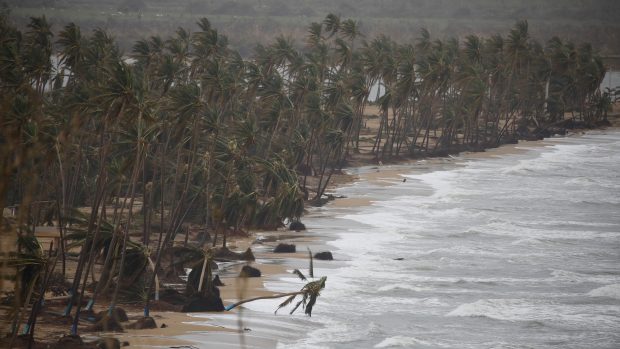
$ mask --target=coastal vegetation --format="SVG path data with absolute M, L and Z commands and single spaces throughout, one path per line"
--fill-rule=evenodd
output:
M 165 263 L 181 242 L 187 265 L 195 269 L 195 294 L 207 298 L 219 295 L 211 274 L 212 261 L 219 255 L 235 255 L 227 249 L 228 236 L 258 229 L 274 229 L 300 221 L 306 203 L 320 205 L 326 201 L 325 192 L 334 175 L 361 153 L 375 163 L 413 157 L 437 156 L 465 150 L 480 150 L 520 139 L 537 139 L 569 127 L 595 127 L 605 124 L 613 93 L 598 89 L 606 71 L 599 54 L 588 44 L 575 44 L 554 36 L 543 44 L 530 36 L 528 21 L 518 21 L 508 33 L 483 37 L 471 34 L 463 40 L 434 38 L 426 29 L 414 41 L 398 42 L 385 35 L 365 37 L 357 21 L 331 14 L 309 25 L 302 49 L 288 36 L 279 36 L 269 44 L 256 46 L 250 58 L 243 58 L 205 17 L 192 30 L 180 28 L 166 37 L 152 36 L 135 42 L 130 51 L 124 53 L 105 29 L 83 32 L 77 24 L 69 23 L 55 36 L 46 17 L 33 17 L 23 33 L 5 16 L 0 18 L 0 171 L 0 206 L 5 208 L 1 219 L 3 283 L 14 285 L 9 331 L 15 336 L 29 308 L 25 334 L 32 334 L 45 296 L 57 275 L 71 283 L 63 316 L 71 318 L 71 334 L 76 335 L 83 307 L 89 312 L 97 301 L 106 300 L 111 318 L 121 297 L 139 297 L 148 317 L 151 298 L 157 299 L 161 275 L 175 271 L 175 263 Z M 325 279 L 312 281 L 299 292 L 289 294 L 289 304 L 299 294 L 309 315 Z M 54 225 L 60 237 L 44 252 L 35 233 L 43 225 Z M 370 119 L 379 123 L 370 140 L 364 137 Z M 186 244 L 192 228 L 196 246 Z

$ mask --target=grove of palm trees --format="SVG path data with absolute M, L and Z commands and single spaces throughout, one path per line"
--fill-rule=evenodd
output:
M 120 52 L 113 37 L 101 29 L 86 33 L 70 22 L 56 36 L 45 17 L 32 18 L 26 31 L 17 30 L 6 15 L 0 18 L 0 203 L 5 211 L 0 219 L 2 288 L 3 335 L 12 346 L 29 345 L 46 293 L 52 290 L 58 277 L 71 285 L 58 316 L 66 320 L 66 333 L 75 335 L 94 304 L 104 303 L 111 316 L 118 303 L 130 298 L 144 306 L 145 317 L 163 277 L 172 267 L 167 258 L 191 228 L 198 231 L 193 244 L 182 243 L 187 261 L 197 262 L 201 274 L 197 292 L 206 297 L 215 293 L 209 264 L 218 252 L 225 251 L 230 236 L 254 230 L 273 230 L 301 220 L 305 205 L 323 205 L 330 182 L 347 164 L 360 157 L 374 163 L 481 150 L 524 139 L 539 139 L 571 127 L 590 128 L 605 125 L 614 95 L 598 89 L 607 71 L 595 49 L 587 43 L 577 44 L 555 37 L 542 44 L 528 36 L 528 22 L 518 21 L 509 32 L 486 37 L 471 35 L 464 40 L 434 38 L 427 30 L 408 42 L 396 42 L 386 36 L 365 37 L 356 21 L 330 14 L 320 23 L 310 23 L 304 48 L 297 51 L 294 41 L 282 35 L 268 45 L 258 45 L 248 59 L 229 47 L 227 39 L 205 17 L 192 28 L 180 28 L 168 37 L 153 36 L 136 42 L 130 52 Z M 44 251 L 34 231 L 52 224 L 60 237 Z M 378 128 L 367 128 L 369 110 L 377 111 Z

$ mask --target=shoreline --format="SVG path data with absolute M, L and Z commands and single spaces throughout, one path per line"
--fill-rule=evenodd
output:
M 326 238 L 323 234 L 314 232 L 313 226 L 309 226 L 307 231 L 295 232 L 284 230 L 251 232 L 248 237 L 231 239 L 229 245 L 231 250 L 242 251 L 251 246 L 257 260 L 249 264 L 262 271 L 262 278 L 247 278 L 244 285 L 237 276 L 240 269 L 247 262 L 238 262 L 219 271 L 220 277 L 226 286 L 220 287 L 222 299 L 226 305 L 241 299 L 275 294 L 266 285 L 286 278 L 296 278 L 288 272 L 294 267 L 306 269 L 308 264 L 307 251 L 299 249 L 297 253 L 277 254 L 272 252 L 272 248 L 280 242 L 317 246 L 319 250 L 313 249 L 313 253 L 320 252 L 320 248 L 328 251 Z M 211 338 L 216 338 L 220 347 L 236 347 L 243 333 L 247 344 L 258 340 L 262 347 L 276 347 L 279 337 L 275 336 L 270 340 L 252 337 L 243 326 L 241 329 L 230 325 L 237 325 L 239 313 L 251 311 L 244 309 L 230 312 L 216 313 L 190 313 L 151 311 L 160 328 L 164 323 L 167 327 L 148 330 L 127 330 L 123 333 L 103 332 L 83 332 L 82 336 L 88 340 L 110 337 L 118 338 L 121 343 L 128 342 L 130 347 L 145 347 L 195 346 L 201 343 L 191 339 L 202 336 L 212 345 Z M 516 144 L 504 144 L 496 148 L 487 149 L 483 152 L 463 152 L 456 156 L 415 159 L 408 159 L 394 163 L 377 166 L 370 164 L 348 168 L 331 183 L 327 193 L 360 182 L 365 182 L 380 186 L 392 186 L 403 180 L 402 173 L 403 169 L 418 169 L 422 171 L 433 171 L 443 166 L 458 166 L 458 162 L 524 153 L 530 148 L 539 148 L 550 144 L 547 139 L 535 141 L 521 141 Z M 309 207 L 306 217 L 317 215 L 324 215 L 335 208 L 347 208 L 352 209 L 372 205 L 373 198 L 360 198 L 338 197 L 321 208 Z M 615 117 L 616 124 L 607 128 L 588 130 L 578 130 L 557 138 L 578 137 L 588 132 L 601 132 L 619 129 L 620 118 Z M 40 327 L 37 337 L 46 334 L 59 334 L 57 330 Z M 141 311 L 129 310 L 128 314 L 132 320 L 141 316 Z M 265 237 L 268 242 L 257 244 L 253 243 L 259 237 Z M 333 261 L 331 265 L 335 268 L 341 267 L 343 261 Z M 292 318 L 282 317 L 277 322 L 292 322 Z M 290 286 L 294 288 L 304 284 L 300 282 Z
M 342 181 L 338 186 L 330 187 L 330 191 L 360 182 L 368 182 L 378 186 L 395 185 L 401 181 L 403 170 L 417 167 L 420 171 L 432 171 L 441 166 L 458 166 L 459 162 L 526 153 L 528 149 L 545 147 L 551 144 L 548 139 L 534 141 L 522 141 L 517 144 L 506 144 L 480 152 L 464 152 L 455 157 L 446 157 L 411 160 L 380 166 L 364 165 L 366 166 L 347 168 L 346 170 L 349 181 Z M 266 251 L 256 252 L 257 261 L 252 264 L 263 272 L 263 276 L 259 279 L 251 279 L 247 296 L 250 297 L 276 293 L 267 289 L 266 284 L 276 281 L 282 278 L 293 278 L 292 274 L 286 272 L 286 265 L 307 263 L 307 255 L 302 252 L 281 255 Z M 316 244 L 320 246 L 327 246 L 321 233 L 313 232 L 313 227 L 309 226 L 307 231 L 288 234 L 284 231 L 268 232 L 256 232 L 251 234 L 256 236 L 267 235 L 278 235 L 282 238 L 277 241 L 289 243 Z M 323 206 L 325 211 L 333 211 L 329 208 L 347 208 L 351 209 L 372 205 L 373 198 L 362 199 L 358 198 L 339 197 Z M 226 304 L 237 300 L 227 282 L 236 279 L 231 277 L 225 277 L 221 279 L 228 285 L 222 288 L 222 298 Z M 588 132 L 601 132 L 620 129 L 617 125 L 603 129 L 588 130 L 584 131 L 580 130 L 557 138 L 572 137 L 578 137 Z M 239 335 L 240 331 L 227 327 L 202 327 L 200 332 L 221 331 Z M 236 312 L 230 314 L 222 313 L 201 313 L 200 319 L 213 317 L 218 318 L 226 317 L 235 318 Z M 180 326 L 177 331 L 169 330 L 172 335 L 180 336 L 194 330 L 188 320 L 187 326 Z M 312 207 L 305 217 L 326 214 Z M 156 345 L 148 340 L 138 345 L 149 347 Z M 280 264 L 272 268 L 273 264 L 264 261 L 276 261 Z M 192 315 L 184 314 L 187 319 L 196 319 Z M 228 339 L 234 342 L 233 336 L 227 335 Z M 341 265 L 336 264 L 332 266 L 338 269 Z M 217 324 L 217 319 L 210 323 Z M 285 322 L 292 319 L 283 318 Z M 279 338 L 274 338 L 276 344 Z

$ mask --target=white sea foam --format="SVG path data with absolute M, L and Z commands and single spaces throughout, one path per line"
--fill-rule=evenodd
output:
M 569 283 L 581 283 L 588 282 L 604 284 L 614 282 L 620 281 L 620 276 L 616 275 L 595 275 L 585 274 L 564 270 L 556 269 L 551 270 L 552 280 L 556 282 Z
M 380 292 L 385 292 L 397 290 L 407 290 L 411 291 L 420 292 L 426 290 L 426 289 L 419 287 L 407 284 L 388 284 L 390 285 L 385 285 L 378 288 L 377 290 Z
M 620 275 L 615 275 L 620 222 L 616 216 L 617 207 L 609 204 L 620 198 L 618 175 L 620 171 L 620 132 L 611 135 L 552 139 L 546 148 L 531 148 L 527 153 L 480 159 L 422 174 L 413 167 L 406 183 L 384 186 L 361 184 L 347 188 L 350 198 L 363 193 L 374 202 L 365 208 L 328 210 L 328 219 L 320 221 L 320 230 L 339 238 L 329 242 L 347 256 L 341 268 L 319 270 L 318 274 L 328 276 L 328 283 L 319 300 L 313 318 L 307 318 L 301 313 L 291 319 L 312 324 L 302 339 L 282 345 L 289 348 L 340 348 L 441 347 L 438 343 L 453 348 L 554 348 L 556 339 L 577 347 L 607 348 L 620 343 L 617 331 L 620 314 Z M 268 289 L 287 291 L 283 284 L 268 283 Z M 545 327 L 540 331 L 518 331 L 524 326 Z M 458 324 L 453 331 L 438 330 L 445 324 Z M 293 284 L 297 290 L 300 282 L 289 277 L 281 282 Z M 264 308 L 271 313 L 275 307 L 270 303 Z
M 616 326 L 620 308 L 616 306 L 574 304 L 576 305 L 562 304 L 540 299 L 483 299 L 475 302 L 462 304 L 447 314 L 448 317 L 483 317 L 505 321 L 536 321 L 542 323 L 561 323 L 572 326 L 581 326 L 585 325 L 606 327 Z
M 375 345 L 374 348 L 392 348 L 403 347 L 410 348 L 414 346 L 421 345 L 430 346 L 432 343 L 413 337 L 399 336 L 390 337 L 385 339 L 381 342 Z
M 612 285 L 607 285 L 593 290 L 589 292 L 588 293 L 589 296 L 596 297 L 604 297 L 611 298 L 620 299 L 620 284 L 610 284 Z
M 519 320 L 526 319 L 526 316 L 534 312 L 534 305 L 525 306 L 523 301 L 517 300 L 493 299 L 488 299 L 484 300 L 481 300 L 471 303 L 462 304 L 455 309 L 449 312 L 446 316 L 455 317 L 476 317 L 481 316 L 501 320 Z

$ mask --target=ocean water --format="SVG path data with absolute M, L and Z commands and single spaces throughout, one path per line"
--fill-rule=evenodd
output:
M 327 276 L 327 284 L 309 318 L 300 311 L 290 316 L 285 308 L 275 316 L 273 312 L 281 300 L 263 300 L 244 304 L 241 317 L 224 314 L 195 315 L 198 324 L 204 316 L 208 324 L 245 329 L 243 337 L 231 331 L 189 334 L 180 338 L 210 347 L 283 348 L 620 348 L 620 130 L 590 132 L 582 136 L 549 139 L 537 146 L 517 145 L 518 152 L 490 157 L 462 157 L 422 161 L 410 165 L 359 168 L 360 175 L 374 178 L 337 189 L 337 194 L 372 204 L 360 206 L 331 205 L 315 209 L 304 219 L 309 235 L 320 238 L 306 245 L 315 251 L 326 248 L 333 252 L 336 261 L 315 261 L 315 276 Z M 266 288 L 276 292 L 297 291 L 304 283 L 292 275 L 266 282 Z M 304 260 L 286 260 L 289 268 L 308 268 Z
M 581 136 L 546 140 L 540 147 L 527 147 L 518 153 L 493 157 L 448 159 L 439 164 L 420 164 L 397 167 L 399 178 L 387 176 L 382 182 L 361 182 L 339 189 L 337 194 L 373 200 L 371 205 L 356 208 L 328 207 L 315 210 L 305 220 L 312 234 L 329 237 L 328 247 L 332 250 L 340 266 L 334 269 L 328 262 L 316 261 L 315 275 L 327 277 L 327 284 L 310 319 L 301 313 L 291 316 L 284 311 L 276 317 L 280 323 L 288 322 L 291 327 L 276 345 L 281 348 L 620 348 L 620 130 L 594 132 Z M 246 307 L 266 319 L 272 319 L 277 300 L 249 303 Z M 292 277 L 266 284 L 275 291 L 292 291 L 300 284 Z M 378 171 L 372 168 L 362 168 L 361 172 Z

